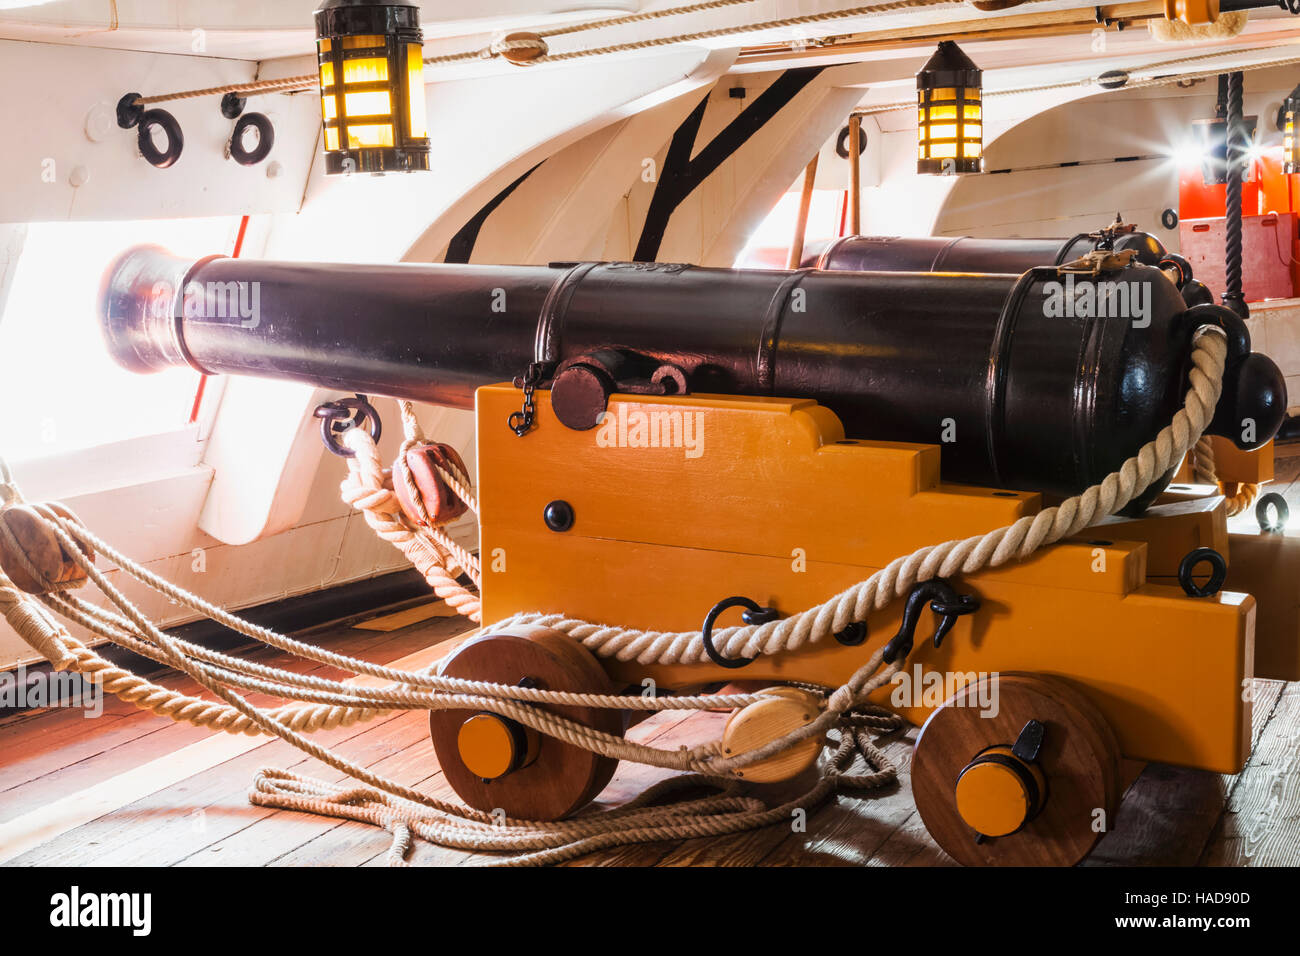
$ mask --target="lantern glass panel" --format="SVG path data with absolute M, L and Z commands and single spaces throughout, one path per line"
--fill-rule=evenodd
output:
M 392 103 L 390 95 L 387 91 L 363 91 L 345 93 L 345 110 L 349 118 L 365 116 L 383 116 L 390 115 L 392 110 Z
M 393 129 L 391 124 L 360 124 L 347 127 L 349 148 L 360 148 L 389 147 L 393 146 Z
M 388 63 L 386 58 L 363 58 L 343 61 L 343 81 L 345 85 L 373 82 L 386 82 L 388 78 Z
M 426 92 L 423 77 L 423 50 L 419 44 L 408 44 L 407 49 L 407 81 L 409 102 L 408 106 L 410 135 L 416 138 L 424 138 L 428 136 L 426 105 Z

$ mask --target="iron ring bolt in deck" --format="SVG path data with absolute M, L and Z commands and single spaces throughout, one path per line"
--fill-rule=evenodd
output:
M 1218 551 L 1208 547 L 1201 547 L 1191 551 L 1181 560 L 1178 570 L 1178 580 L 1185 593 L 1190 597 L 1209 597 L 1219 592 L 1226 578 L 1227 570 L 1226 561 Z M 1195 582 L 1193 575 L 1197 566 L 1206 563 L 1210 564 L 1211 576 L 1205 585 L 1200 585 Z
M 1276 492 L 1271 492 L 1261 496 L 1256 506 L 1255 513 L 1261 532 L 1271 534 L 1279 534 L 1284 532 L 1289 518 L 1289 508 L 1284 498 Z M 1274 512 L 1274 517 L 1270 517 L 1270 512 Z

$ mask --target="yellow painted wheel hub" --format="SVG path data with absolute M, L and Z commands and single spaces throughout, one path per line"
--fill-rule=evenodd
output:
M 1037 767 L 1013 755 L 1010 747 L 996 746 L 982 752 L 964 768 L 957 780 L 955 795 L 957 811 L 964 821 L 976 832 L 987 837 L 1005 836 L 1014 833 L 1036 814 L 1044 797 L 1045 780 Z
M 458 731 L 457 744 L 462 763 L 476 776 L 484 780 L 499 779 L 519 767 L 528 748 L 523 729 L 513 721 L 495 714 L 481 713 L 466 719 Z

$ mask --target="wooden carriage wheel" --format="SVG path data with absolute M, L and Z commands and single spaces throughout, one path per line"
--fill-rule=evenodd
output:
M 465 710 L 431 711 L 430 731 L 437 758 L 449 784 L 467 805 L 485 812 L 502 810 L 511 818 L 546 821 L 562 819 L 586 805 L 609 783 L 618 762 L 541 734 L 499 715 Z M 592 654 L 571 638 L 545 627 L 530 626 L 504 629 L 470 640 L 445 660 L 439 671 L 442 676 L 533 687 L 546 690 L 607 694 L 614 692 L 608 676 Z M 623 731 L 623 712 L 612 709 L 548 706 L 548 710 L 616 736 Z
M 963 688 L 928 718 L 918 739 L 912 762 L 912 783 L 915 802 L 930 835 L 950 855 L 963 865 L 1070 866 L 1082 860 L 1112 823 L 1120 801 L 1120 751 L 1113 732 L 1088 698 L 1060 679 L 1024 674 L 1009 673 L 987 678 Z M 997 703 L 981 712 L 980 699 Z

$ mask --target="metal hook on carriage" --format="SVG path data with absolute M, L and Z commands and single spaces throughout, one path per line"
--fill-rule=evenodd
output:
M 922 610 L 928 605 L 939 618 L 933 637 L 933 644 L 937 649 L 960 617 L 979 609 L 981 602 L 977 596 L 960 594 L 946 579 L 934 578 L 915 585 L 907 598 L 902 621 L 898 632 L 885 646 L 882 658 L 885 663 L 891 663 L 900 656 L 905 658 L 913 648 L 916 627 Z
M 776 619 L 779 613 L 774 607 L 763 607 L 747 597 L 734 595 L 719 602 L 708 612 L 702 627 L 702 640 L 706 654 L 713 663 L 721 667 L 732 669 L 744 667 L 757 658 L 740 658 L 730 659 L 722 656 L 713 645 L 712 628 L 722 612 L 733 607 L 743 607 L 742 620 L 749 625 L 761 625 Z
M 365 395 L 358 393 L 352 398 L 345 398 L 323 403 L 314 410 L 313 416 L 321 420 L 321 438 L 328 450 L 339 457 L 350 458 L 355 457 L 355 453 L 341 444 L 339 440 L 344 433 L 354 427 L 366 426 L 372 439 L 377 443 L 382 435 L 382 422 L 377 411 Z

